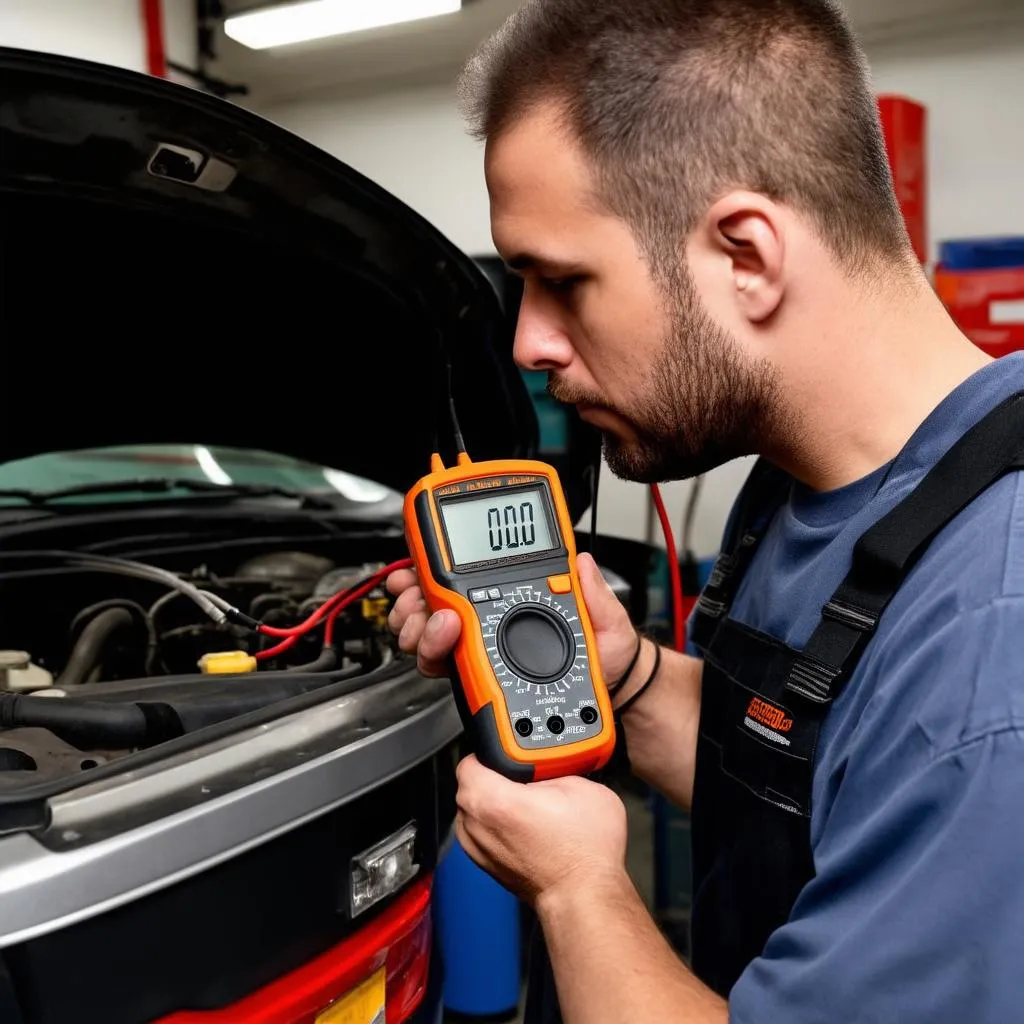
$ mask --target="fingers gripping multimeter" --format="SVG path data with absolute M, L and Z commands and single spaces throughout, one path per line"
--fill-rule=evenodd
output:
M 446 469 L 437 455 L 432 456 L 432 471 L 407 493 L 404 509 L 406 538 L 429 610 L 452 609 L 461 617 L 462 629 L 454 657 L 468 727 L 473 733 L 480 761 L 512 780 L 527 782 L 595 771 L 608 762 L 616 742 L 612 711 L 597 661 L 594 636 L 579 584 L 572 524 L 557 475 L 552 467 L 537 461 L 494 461 L 474 463 L 463 452 L 456 467 Z

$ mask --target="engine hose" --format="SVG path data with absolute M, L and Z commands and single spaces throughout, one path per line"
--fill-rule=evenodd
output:
M 99 747 L 120 750 L 147 747 L 181 736 L 187 730 L 182 711 L 166 700 L 118 703 L 69 697 L 60 699 L 0 692 L 0 728 L 36 727 L 48 729 L 64 741 L 84 749 Z M 337 654 L 333 648 L 324 648 L 314 661 L 286 670 L 253 674 L 256 682 L 330 672 L 337 664 Z M 275 697 L 253 694 L 248 704 L 241 689 L 238 697 L 234 698 L 230 715 L 217 714 L 216 709 L 206 709 L 206 717 L 192 728 L 251 711 L 294 694 L 286 693 Z M 341 682 L 340 678 L 332 675 L 324 684 Z M 127 609 L 112 609 L 108 612 L 122 611 L 131 619 Z M 352 679 L 358 678 L 362 673 L 352 672 Z
M 0 693 L 0 728 L 37 727 L 48 729 L 71 745 L 120 749 L 147 746 L 182 734 L 182 728 L 175 712 L 167 705 L 149 705 L 68 699 L 52 699 L 18 694 Z
M 83 684 L 100 662 L 104 647 L 112 635 L 119 630 L 134 624 L 135 618 L 126 607 L 109 607 L 95 615 L 83 629 L 74 646 L 65 666 L 53 685 L 59 687 Z
M 286 670 L 283 674 L 291 675 L 324 672 L 330 671 L 336 667 L 338 660 L 336 650 L 332 647 L 324 647 L 315 660 Z M 268 673 L 260 674 L 265 677 Z

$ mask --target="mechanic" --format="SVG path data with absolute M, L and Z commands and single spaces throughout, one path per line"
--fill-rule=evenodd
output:
M 553 966 L 557 1004 L 530 997 L 530 1018 L 585 1024 L 652 1022 L 1000 1022 L 1020 1020 L 1024 947 L 1024 673 L 1024 498 L 1014 456 L 1024 425 L 1014 394 L 1024 390 L 1024 355 L 989 360 L 955 328 L 914 258 L 895 197 L 866 64 L 842 11 L 824 0 L 534 0 L 523 5 L 469 63 L 460 82 L 464 108 L 484 151 L 494 244 L 526 282 L 514 349 L 519 366 L 549 372 L 551 393 L 603 432 L 605 459 L 619 477 L 645 482 L 692 477 L 747 453 L 761 456 L 728 522 L 719 565 L 690 625 L 699 656 L 662 651 L 644 637 L 638 663 L 627 672 L 639 639 L 590 558 L 578 559 L 606 680 L 626 679 L 613 698 L 619 708 L 651 681 L 620 719 L 633 772 L 691 812 L 695 870 L 692 971 L 663 939 L 627 875 L 625 809 L 608 787 L 580 778 L 516 785 L 466 757 L 459 769 L 457 836 L 473 859 L 536 909 Z M 412 573 L 392 577 L 392 628 L 426 674 L 443 674 L 460 624 L 452 612 L 428 617 Z

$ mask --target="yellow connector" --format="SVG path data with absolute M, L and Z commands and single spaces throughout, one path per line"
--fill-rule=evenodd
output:
M 379 628 L 384 628 L 387 624 L 387 620 L 389 608 L 389 598 L 385 597 L 363 597 L 361 609 L 364 618 Z
M 225 674 L 246 673 L 256 671 L 258 663 L 253 656 L 243 651 L 214 652 L 203 655 L 198 663 L 201 672 L 208 674 Z

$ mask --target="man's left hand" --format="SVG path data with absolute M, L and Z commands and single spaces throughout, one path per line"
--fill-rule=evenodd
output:
M 515 783 L 481 765 L 474 755 L 463 759 L 458 768 L 456 835 L 460 843 L 473 860 L 529 905 L 560 887 L 624 877 L 627 839 L 626 808 L 615 794 L 602 785 L 575 776 L 529 784 Z

